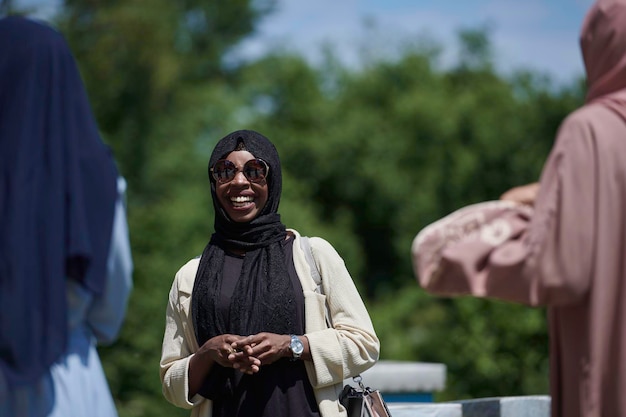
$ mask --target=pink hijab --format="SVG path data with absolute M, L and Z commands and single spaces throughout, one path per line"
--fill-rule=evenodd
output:
M 586 71 L 588 87 L 586 103 L 600 103 L 610 108 L 619 114 L 626 120 L 626 0 L 597 0 L 587 13 L 581 29 L 580 44 Z

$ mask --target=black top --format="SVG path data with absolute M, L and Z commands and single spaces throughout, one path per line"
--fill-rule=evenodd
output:
M 263 366 L 257 374 L 249 375 L 237 371 L 233 387 L 234 397 L 213 400 L 213 416 L 218 417 L 320 417 L 318 406 L 302 360 L 293 361 L 288 358 L 282 358 L 272 364 Z M 219 297 L 219 314 L 223 315 L 224 322 L 228 322 L 232 296 L 241 272 L 244 256 L 235 255 L 227 252 L 226 254 Z M 295 294 L 296 310 L 296 334 L 300 335 L 304 333 L 305 324 L 304 317 L 304 300 L 303 291 L 293 263 L 293 244 L 294 240 L 291 236 L 283 244 L 288 274 Z

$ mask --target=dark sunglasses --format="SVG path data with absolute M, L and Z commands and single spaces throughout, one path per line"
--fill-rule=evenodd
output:
M 232 181 L 240 170 L 237 167 L 234 163 L 229 160 L 224 159 L 216 162 L 210 169 L 211 176 L 220 184 L 225 184 Z M 263 181 L 267 177 L 269 170 L 268 164 L 263 160 L 259 158 L 248 160 L 244 165 L 242 171 L 247 180 L 253 183 L 257 183 Z

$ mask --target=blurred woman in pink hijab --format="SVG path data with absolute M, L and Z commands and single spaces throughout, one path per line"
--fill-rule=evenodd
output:
M 421 285 L 431 292 L 446 296 L 468 294 L 548 307 L 550 334 L 552 417 L 610 417 L 626 416 L 626 0 L 599 0 L 590 9 L 583 24 L 580 41 L 588 83 L 588 92 L 585 105 L 568 116 L 562 124 L 538 183 L 514 188 L 503 195 L 502 201 L 481 203 L 464 208 L 423 229 L 414 240 L 412 249 L 415 272 Z

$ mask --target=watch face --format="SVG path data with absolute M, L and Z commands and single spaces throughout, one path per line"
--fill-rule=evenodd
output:
M 290 348 L 294 356 L 294 357 L 298 357 L 303 353 L 304 347 L 300 339 L 296 336 L 292 336 L 291 341 Z

